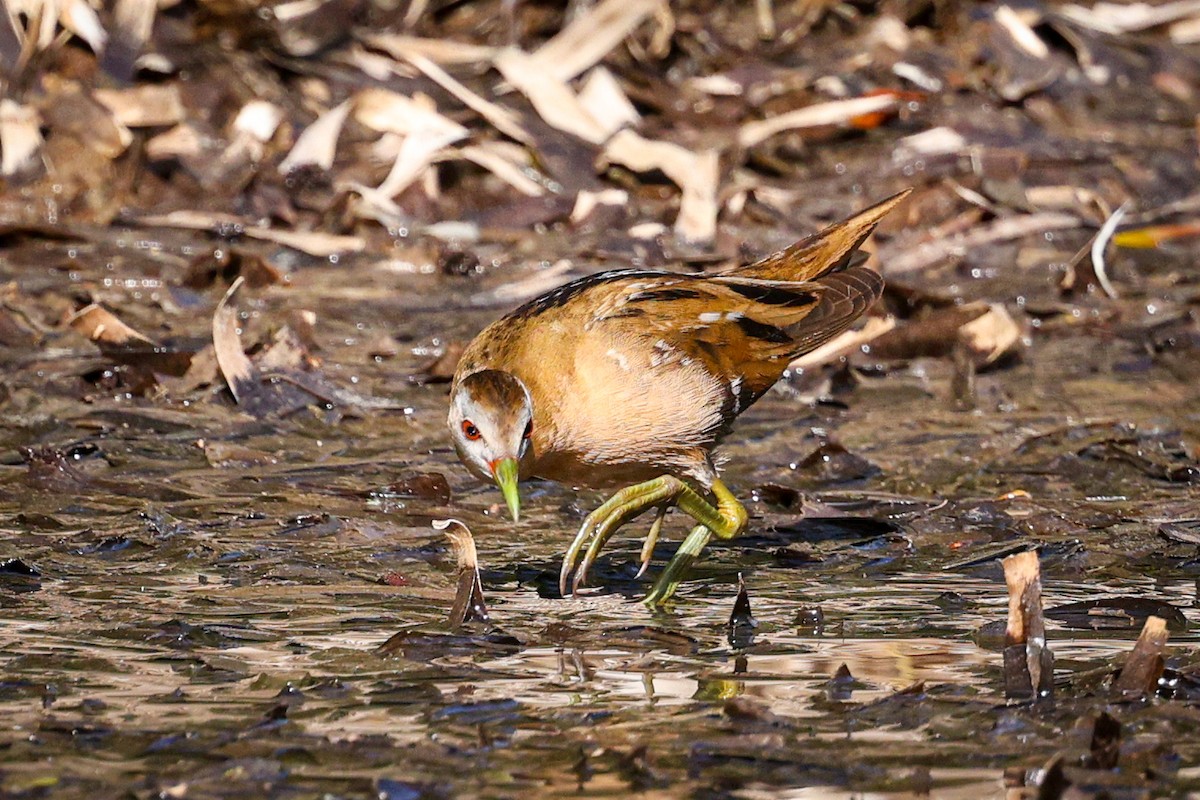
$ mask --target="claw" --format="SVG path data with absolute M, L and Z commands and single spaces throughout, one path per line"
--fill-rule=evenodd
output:
M 572 594 L 586 582 L 587 575 L 603 547 L 615 532 L 622 526 L 647 510 L 648 506 L 643 499 L 635 499 L 614 508 L 600 524 L 596 526 L 583 560 L 579 566 L 572 582 Z
M 653 552 L 658 540 L 665 517 L 669 507 L 665 504 L 659 508 L 658 513 L 644 541 L 640 556 L 640 567 L 634 579 L 641 579 L 646 572 L 651 562 Z

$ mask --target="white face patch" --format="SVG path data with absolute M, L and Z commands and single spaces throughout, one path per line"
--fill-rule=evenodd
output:
M 709 324 L 719 322 L 722 316 L 722 312 L 704 312 L 699 315 L 699 321 L 705 324 Z

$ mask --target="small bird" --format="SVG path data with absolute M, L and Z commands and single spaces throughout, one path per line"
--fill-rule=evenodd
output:
M 563 597 L 578 590 L 601 549 L 617 529 L 651 508 L 659 510 L 642 549 L 642 575 L 648 564 L 668 507 L 679 508 L 696 523 L 644 601 L 654 606 L 670 598 L 689 566 L 713 535 L 728 540 L 746 528 L 748 512 L 719 478 L 711 455 L 736 418 L 772 387 L 793 359 L 843 332 L 882 294 L 881 275 L 856 263 L 857 250 L 877 225 L 907 194 L 906 190 L 758 262 L 719 274 L 695 275 L 636 269 L 606 271 L 575 280 L 530 301 L 487 327 L 465 348 L 452 383 L 448 423 L 459 458 L 476 477 L 497 483 L 515 522 L 520 516 L 518 481 L 537 477 L 573 486 L 623 487 L 586 518 L 563 559 L 559 581 Z

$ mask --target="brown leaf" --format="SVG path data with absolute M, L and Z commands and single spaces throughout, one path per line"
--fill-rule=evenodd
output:
M 483 594 L 477 561 L 477 553 L 473 537 L 467 526 L 457 519 L 434 520 L 433 527 L 444 532 L 449 539 L 457 561 L 458 573 L 456 596 L 449 615 L 449 624 L 451 628 L 456 628 L 467 622 L 488 622 L 489 618 Z

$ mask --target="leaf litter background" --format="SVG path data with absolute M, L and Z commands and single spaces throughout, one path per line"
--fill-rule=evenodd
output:
M 20 1 L 0 17 L 5 96 L 0 103 L 0 336 L 3 476 L 0 789 L 7 797 L 755 797 L 880 796 L 1180 796 L 1200 789 L 1200 669 L 1196 667 L 1200 306 L 1197 171 L 1200 11 L 1196 4 L 779 3 L 289 2 Z M 506 308 L 577 275 L 619 264 L 706 271 L 755 258 L 909 185 L 915 195 L 883 225 L 870 248 L 890 290 L 861 331 L 807 360 L 744 417 L 725 450 L 730 483 L 752 501 L 752 533 L 711 551 L 668 614 L 643 610 L 632 538 L 615 539 L 586 597 L 561 601 L 552 584 L 567 536 L 600 497 L 534 484 L 518 526 L 457 465 L 444 434 L 445 383 L 460 345 Z M 1037 547 L 1057 684 L 1053 701 L 1006 705 L 1001 671 L 1006 598 L 999 558 Z M 458 573 L 448 539 L 429 523 L 453 515 L 473 530 L 492 622 L 448 627 Z M 1164 618 L 1171 636 L 1162 677 L 1131 695 L 1113 681 L 1147 616 Z M 743 574 L 757 627 L 730 611 Z

